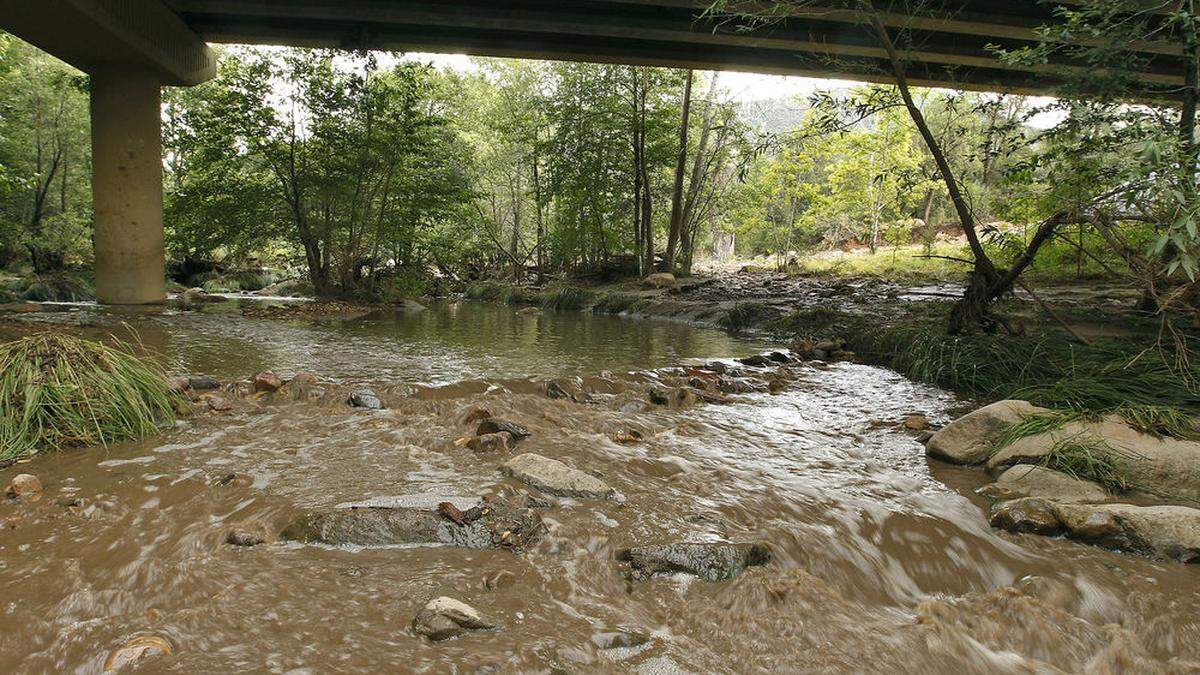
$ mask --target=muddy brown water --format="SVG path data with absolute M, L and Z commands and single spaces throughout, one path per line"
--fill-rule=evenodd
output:
M 1193 672 L 1200 668 L 1200 568 L 1127 556 L 1065 541 L 992 531 L 972 490 L 986 480 L 978 472 L 932 464 L 899 422 L 915 410 L 943 423 L 962 402 L 882 369 L 850 364 L 802 367 L 782 392 L 735 395 L 730 403 L 622 412 L 616 400 L 579 403 L 540 396 L 530 378 L 575 377 L 595 391 L 634 392 L 680 362 L 753 353 L 765 346 L 686 325 L 567 314 L 520 318 L 511 309 L 461 303 L 414 315 L 385 315 L 344 322 L 250 320 L 221 310 L 122 318 L 178 371 L 242 378 L 265 366 L 285 374 L 308 369 L 331 381 L 375 383 L 391 407 L 375 412 L 317 403 L 270 403 L 199 416 L 144 442 L 48 455 L 0 472 L 5 483 L 18 471 L 38 474 L 47 490 L 38 503 L 0 502 L 0 670 L 11 672 L 99 672 L 110 652 L 135 635 L 160 635 L 174 653 L 139 663 L 140 672 L 695 672 Z M 541 513 L 549 529 L 541 543 L 522 553 L 429 547 L 339 548 L 278 542 L 241 549 L 223 543 L 229 523 L 256 520 L 278 530 L 299 511 L 386 496 L 511 494 L 523 487 L 497 473 L 502 456 L 476 454 L 451 442 L 470 431 L 459 415 L 477 403 L 532 430 L 516 451 L 541 453 L 601 476 L 625 496 L 624 503 L 561 499 Z M 682 541 L 764 541 L 775 560 L 726 582 L 710 583 L 679 575 L 630 584 L 618 573 L 613 554 L 624 545 Z M 408 629 L 423 602 L 439 594 L 459 598 L 499 621 L 499 628 L 432 645 Z M 601 649 L 604 634 L 620 630 L 645 633 L 650 642 L 633 648 Z M 610 434 L 626 426 L 643 432 L 644 442 L 619 446 Z M 86 331 L 104 332 L 121 323 L 102 313 Z M 514 583 L 488 590 L 485 579 L 508 570 Z M 249 477 L 248 484 L 214 485 L 230 471 Z M 79 498 L 85 506 L 69 510 L 59 503 Z

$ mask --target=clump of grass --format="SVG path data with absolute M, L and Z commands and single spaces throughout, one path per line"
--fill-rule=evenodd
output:
M 647 301 L 638 295 L 618 292 L 613 292 L 603 295 L 593 306 L 592 311 L 597 314 L 616 314 L 637 311 L 646 305 Z
M 731 307 L 718 321 L 719 325 L 731 331 L 736 332 L 763 325 L 776 317 L 767 304 L 756 302 L 742 302 Z
M 162 369 L 121 349 L 65 335 L 42 334 L 0 344 L 0 458 L 68 447 L 102 444 L 144 437 L 173 422 L 178 395 L 172 392 Z
M 1155 405 L 1121 405 L 1114 412 L 1130 426 L 1144 433 L 1162 437 L 1169 437 L 1188 440 L 1200 440 L 1200 419 L 1175 407 Z
M 503 299 L 506 304 L 513 305 L 539 305 L 544 303 L 546 296 L 540 291 L 536 289 L 522 286 L 511 286 L 506 288 Z
M 563 287 L 547 292 L 543 299 L 542 306 L 548 309 L 562 311 L 575 311 L 583 309 L 592 299 L 593 293 L 580 288 L 570 287 Z
M 44 302 L 73 302 L 86 301 L 95 299 L 94 289 L 84 280 L 68 274 L 55 274 L 40 277 L 32 281 L 22 292 L 21 297 L 26 300 Z
M 1083 419 L 1089 419 L 1094 416 L 1084 411 L 1072 410 L 1052 410 L 1024 416 L 1021 421 L 1010 426 L 997 440 L 994 447 L 994 452 L 1002 449 L 1021 439 L 1057 430 L 1072 422 Z
M 1149 469 L 1146 460 L 1138 454 L 1115 448 L 1099 438 L 1080 434 L 1058 440 L 1040 460 L 1040 465 L 1075 478 L 1092 481 L 1113 492 L 1126 492 L 1132 490 L 1147 490 L 1146 479 Z
M 475 300 L 494 301 L 500 300 L 505 295 L 506 289 L 505 285 L 494 282 L 482 282 L 471 285 L 467 288 L 464 294 L 466 298 Z
M 990 398 L 1021 398 L 1045 407 L 1109 412 L 1121 406 L 1171 407 L 1200 412 L 1200 390 L 1196 386 L 1200 372 L 1180 374 L 1166 355 L 1150 355 L 1132 345 L 1112 341 L 1081 345 L 1056 337 L 1034 338 L 990 335 L 949 336 L 927 326 L 863 331 L 851 336 L 853 351 L 916 379 L 972 395 Z

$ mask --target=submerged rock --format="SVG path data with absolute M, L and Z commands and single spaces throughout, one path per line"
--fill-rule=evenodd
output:
M 1103 487 L 1096 483 L 1080 479 L 1038 465 L 1021 464 L 1010 467 L 997 478 L 997 484 L 1016 497 L 1039 497 L 1060 502 L 1077 502 L 1081 503 L 1102 502 L 1108 498 L 1108 494 Z
M 39 499 L 43 493 L 43 487 L 39 479 L 35 475 L 23 473 L 15 476 L 6 488 L 5 493 L 9 498 L 16 498 Z
M 463 602 L 447 596 L 442 596 L 433 599 L 422 608 L 413 619 L 412 628 L 417 635 L 423 636 L 435 642 L 458 636 L 470 630 L 488 630 L 496 627 L 496 622 L 482 615 L 479 611 Z
M 1011 531 L 1051 535 L 1064 534 L 1069 538 L 1111 549 L 1190 563 L 1200 562 L 1200 510 L 1179 506 L 1138 506 L 1127 504 L 1084 504 L 1058 503 L 1036 498 L 1022 498 L 994 505 L 989 519 L 992 525 Z
M 492 417 L 481 421 L 476 429 L 476 435 L 482 436 L 483 435 L 502 432 L 508 433 L 514 442 L 528 437 L 532 434 L 528 429 L 521 425 L 504 419 Z
M 608 499 L 614 495 L 615 490 L 598 478 L 568 466 L 560 461 L 531 453 L 524 453 L 509 460 L 500 467 L 501 473 L 514 478 L 541 491 L 557 496 L 590 499 Z
M 397 506 L 393 508 L 380 507 L 338 508 L 305 514 L 288 525 L 279 536 L 285 540 L 333 545 L 382 546 L 405 544 L 437 544 L 474 549 L 509 548 L 521 549 L 539 540 L 543 526 L 539 515 L 527 509 L 513 508 L 501 503 L 483 502 L 466 511 L 476 510 L 470 523 L 459 524 L 445 517 L 435 508 Z
M 505 432 L 498 432 L 468 437 L 461 439 L 464 445 L 473 451 L 482 453 L 487 452 L 504 452 L 510 449 L 510 443 L 511 435 Z
M 642 632 L 617 630 L 594 633 L 591 637 L 592 642 L 599 650 L 624 649 L 633 648 L 647 644 L 650 640 L 650 636 Z
M 997 441 L 1011 426 L 1022 421 L 1023 417 L 1045 410 L 1021 400 L 1004 400 L 981 408 L 955 420 L 938 431 L 927 442 L 926 451 L 929 456 L 956 464 L 978 464 L 988 460 Z
M 137 664 L 145 659 L 163 655 L 169 655 L 173 652 L 170 643 L 164 638 L 152 635 L 135 637 L 131 639 L 122 646 L 112 652 L 105 661 L 104 670 L 107 672 L 116 671 L 126 667 Z
M 669 544 L 638 546 L 622 550 L 617 553 L 617 560 L 628 563 L 630 577 L 635 580 L 644 580 L 658 574 L 670 574 L 681 573 L 693 575 L 708 581 L 720 581 L 735 577 L 748 567 L 767 564 L 772 557 L 768 547 L 761 543 L 684 542 Z
M 904 421 L 904 427 L 909 430 L 914 431 L 923 431 L 928 429 L 930 425 L 928 418 L 924 414 L 918 413 L 914 413 L 907 416 Z
M 773 365 L 773 361 L 767 356 L 759 354 L 737 359 L 738 362 L 751 367 L 765 367 Z
M 255 522 L 233 523 L 226 532 L 225 542 L 229 545 L 243 547 L 253 547 L 270 541 L 271 534 L 263 523 Z
M 352 392 L 349 397 L 348 401 L 351 406 L 363 408 L 370 410 L 378 410 L 384 407 L 382 401 L 374 391 L 370 389 L 360 389 Z

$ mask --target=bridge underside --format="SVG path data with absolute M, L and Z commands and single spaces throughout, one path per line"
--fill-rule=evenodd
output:
M 92 75 L 93 191 L 95 198 L 97 288 L 102 303 L 156 303 L 164 298 L 159 115 L 159 85 L 195 85 L 212 77 L 216 66 L 208 42 L 419 51 L 755 72 L 889 82 L 889 65 L 876 39 L 845 0 L 762 2 L 761 6 L 792 9 L 785 18 L 753 26 L 738 18 L 705 16 L 706 0 L 441 0 L 434 2 L 411 0 L 7 0 L 0 7 L 0 26 Z M 1056 7 L 1075 0 L 922 0 L 918 2 L 875 0 L 879 17 L 895 32 L 913 84 L 991 91 L 1052 94 L 1064 71 L 1087 66 L 1067 59 L 1028 68 L 1004 63 L 993 54 L 992 46 L 1015 48 L 1034 42 L 1037 28 L 1053 16 Z M 1142 57 L 1137 74 L 1147 98 L 1176 98 L 1184 85 L 1184 61 L 1178 44 L 1161 42 L 1137 45 Z

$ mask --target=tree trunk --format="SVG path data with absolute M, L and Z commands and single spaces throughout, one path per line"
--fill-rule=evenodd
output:
M 674 186 L 672 196 L 672 207 L 666 254 L 666 271 L 674 272 L 676 268 L 676 258 L 682 223 L 682 209 L 684 176 L 687 157 L 687 145 L 691 94 L 693 79 L 693 71 L 689 69 L 686 74 L 683 96 L 679 137 L 679 150 L 675 169 Z

